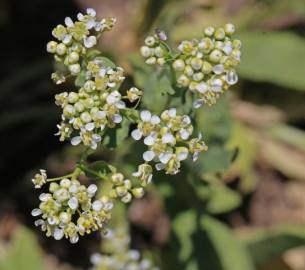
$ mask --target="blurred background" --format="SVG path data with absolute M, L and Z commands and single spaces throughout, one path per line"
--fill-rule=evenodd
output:
M 45 44 L 52 39 L 51 30 L 67 16 L 75 17 L 77 13 L 88 7 L 96 8 L 99 18 L 113 16 L 118 18 L 116 27 L 101 38 L 99 46 L 104 53 L 127 70 L 128 76 L 126 85 L 133 84 L 147 92 L 147 98 L 143 99 L 142 106 L 157 111 L 162 105 L 162 97 L 152 94 L 157 83 L 149 68 L 144 65 L 137 51 L 145 38 L 156 26 L 167 32 L 173 45 L 186 38 L 199 37 L 204 27 L 209 25 L 218 26 L 232 21 L 238 29 L 236 36 L 243 41 L 242 63 L 238 69 L 241 81 L 213 107 L 201 109 L 196 115 L 197 122 L 209 146 L 209 150 L 196 165 L 187 164 L 177 177 L 158 176 L 145 198 L 133 202 L 128 209 L 119 207 L 117 223 L 128 217 L 133 247 L 149 254 L 162 269 L 213 270 L 305 270 L 305 0 L 140 0 L 43 0 L 20 1 L 14 0 L 0 0 L 1 57 L 0 100 L 0 123 L 1 145 L 0 164 L 1 174 L 0 209 L 0 270 L 15 270 L 88 269 L 90 265 L 89 255 L 99 250 L 101 237 L 97 234 L 84 238 L 75 246 L 63 241 L 57 242 L 44 236 L 34 225 L 30 213 L 37 203 L 38 193 L 32 188 L 31 177 L 39 168 L 45 168 L 53 175 L 61 175 L 71 170 L 79 155 L 78 150 L 59 142 L 54 135 L 61 111 L 54 105 L 54 94 L 73 86 L 58 87 L 51 83 L 50 75 L 53 69 L 53 59 L 45 52 Z M 133 170 L 141 150 L 128 141 L 114 151 L 104 150 L 96 154 L 95 159 L 104 158 L 128 172 Z

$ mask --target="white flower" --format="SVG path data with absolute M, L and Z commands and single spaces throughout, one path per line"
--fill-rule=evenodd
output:
M 92 205 L 92 209 L 95 211 L 100 211 L 102 209 L 103 205 L 103 203 L 101 201 L 97 200 L 95 201 L 94 201 Z
M 152 160 L 153 160 L 154 156 L 155 158 L 155 153 L 152 151 L 147 151 L 143 153 L 143 159 L 148 162 Z
M 149 111 L 145 110 L 146 111 L 141 111 L 140 116 L 142 121 L 147 122 L 149 122 L 151 119 L 151 113 Z
M 60 240 L 62 239 L 64 235 L 64 231 L 62 229 L 56 228 L 55 229 L 53 235 L 54 239 L 56 240 Z
M 94 196 L 97 190 L 97 186 L 95 184 L 91 184 L 87 189 L 87 191 L 89 194 Z
M 188 131 L 185 129 L 181 129 L 179 132 L 181 137 L 183 140 L 187 140 L 188 139 L 190 135 Z
M 193 102 L 193 106 L 195 109 L 201 107 L 202 106 L 204 102 L 203 99 L 198 99 Z
M 151 117 L 151 122 L 150 120 L 151 124 L 156 125 L 160 123 L 160 118 L 158 116 L 154 115 Z
M 70 17 L 66 17 L 65 19 L 65 23 L 67 27 L 73 27 L 74 25 L 74 24 L 71 18 Z
M 167 164 L 172 157 L 174 155 L 170 152 L 166 152 L 164 153 L 163 153 L 159 155 L 159 159 L 162 164 Z
M 106 99 L 107 103 L 110 105 L 117 103 L 120 99 L 121 98 L 121 94 L 117 91 L 114 91 L 108 95 Z
M 84 38 L 84 46 L 87 48 L 91 48 L 97 44 L 97 41 L 95 36 L 91 36 Z
M 197 87 L 198 92 L 202 93 L 203 95 L 206 91 L 207 93 L 208 87 L 208 85 L 204 82 L 202 82 L 198 84 Z
M 82 141 L 80 136 L 76 136 L 71 139 L 71 144 L 75 146 L 81 143 L 81 141 Z
M 150 146 L 154 144 L 156 140 L 156 135 L 157 134 L 153 133 L 151 134 L 144 139 L 144 144 Z
M 78 201 L 76 197 L 71 197 L 73 198 L 70 198 L 68 202 L 68 206 L 73 210 L 77 209 L 78 207 Z
M 140 140 L 141 139 L 143 134 L 139 129 L 136 129 L 132 131 L 131 134 L 131 135 L 134 140 Z
M 96 11 L 92 8 L 87 8 L 87 10 L 86 11 L 89 16 L 94 17 L 96 16 Z
M 168 112 L 169 116 L 173 118 L 176 117 L 176 109 L 174 108 L 172 108 L 168 110 Z
M 122 116 L 119 114 L 114 114 L 112 119 L 114 123 L 121 123 L 122 121 Z
M 162 143 L 165 144 L 169 143 L 172 144 L 176 141 L 175 140 L 174 136 L 170 133 L 165 133 L 167 134 L 163 135 L 162 139 Z
M 42 214 L 42 210 L 38 208 L 36 208 L 32 210 L 31 215 L 34 217 L 38 216 Z

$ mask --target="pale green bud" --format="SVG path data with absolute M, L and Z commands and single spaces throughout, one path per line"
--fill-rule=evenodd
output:
M 202 71 L 204 74 L 208 74 L 212 72 L 213 67 L 209 62 L 205 61 L 204 60 L 202 67 Z
M 154 53 L 156 57 L 162 58 L 164 55 L 163 49 L 159 46 L 154 49 Z
M 177 80 L 177 83 L 183 87 L 187 87 L 189 85 L 190 81 L 188 77 L 186 75 L 182 74 Z
M 233 47 L 233 48 L 238 49 L 240 49 L 242 44 L 240 40 L 236 39 L 232 41 L 234 42 L 232 43 Z
M 196 70 L 197 70 L 201 69 L 203 61 L 201 59 L 197 58 L 192 58 L 191 63 L 192 68 Z
M 91 122 L 92 119 L 90 114 L 88 112 L 84 112 L 82 113 L 81 113 L 80 117 L 83 122 L 87 123 Z
M 79 111 L 79 113 L 84 111 L 85 108 L 82 102 L 76 102 L 74 105 L 75 108 L 78 113 Z
M 157 64 L 161 66 L 163 66 L 166 62 L 164 58 L 158 58 L 157 60 Z
M 79 54 L 77 52 L 73 52 L 69 54 L 68 59 L 69 63 L 72 64 L 73 64 L 79 61 Z
M 132 182 L 130 180 L 126 179 L 124 182 L 124 185 L 128 190 L 131 189 L 132 185 Z
M 224 27 L 224 30 L 227 35 L 229 35 L 229 36 L 234 34 L 235 30 L 235 26 L 231 23 L 227 23 Z
M 198 72 L 193 75 L 193 80 L 197 81 L 201 81 L 203 79 L 204 75 L 202 72 Z
M 155 38 L 151 36 L 148 36 L 145 40 L 145 44 L 150 47 L 154 45 L 155 43 Z
M 153 65 L 156 64 L 157 59 L 155 58 L 157 57 L 151 57 L 149 58 L 144 62 L 149 65 Z
M 208 26 L 210 27 L 206 27 L 204 30 L 204 33 L 205 35 L 210 37 L 214 34 L 215 30 L 214 27 Z
M 75 110 L 74 106 L 73 106 L 69 104 L 68 104 L 64 106 L 63 113 L 66 117 L 70 117 L 69 118 L 74 116 L 75 114 Z
M 62 43 L 61 43 L 57 45 L 56 49 L 56 53 L 61 56 L 65 54 L 67 49 L 66 47 L 67 46 Z
M 70 214 L 66 212 L 61 212 L 59 216 L 59 220 L 62 222 L 66 224 L 70 222 L 71 220 L 71 214 Z
M 73 64 L 69 66 L 69 69 L 72 74 L 75 75 L 79 73 L 81 68 L 80 69 L 80 65 L 77 63 L 78 64 Z
M 224 39 L 226 34 L 224 29 L 223 28 L 220 28 L 216 29 L 216 30 L 214 34 L 215 39 L 219 40 L 223 40 Z
M 54 192 L 59 188 L 59 185 L 57 183 L 54 182 L 50 183 L 49 190 L 49 191 L 53 193 Z
M 194 74 L 194 71 L 190 65 L 187 65 L 184 70 L 184 74 L 185 74 L 190 77 Z
M 173 68 L 177 71 L 181 71 L 185 68 L 185 64 L 183 60 L 182 59 L 178 59 L 174 61 L 173 64 Z
M 196 91 L 197 87 L 198 87 L 198 83 L 194 81 L 192 81 L 189 85 L 189 89 L 192 91 Z
M 120 200 L 125 203 L 129 203 L 131 201 L 132 197 L 132 196 L 129 192 Z
M 144 189 L 141 187 L 137 188 L 132 189 L 132 191 L 131 191 L 134 197 L 137 198 L 142 198 L 144 195 Z
M 68 99 L 69 103 L 76 103 L 78 100 L 78 94 L 74 92 L 70 92 L 68 96 Z
M 152 52 L 152 50 L 147 46 L 143 46 L 140 48 L 140 52 L 143 57 L 147 58 L 151 56 Z
M 124 196 L 127 192 L 127 188 L 124 186 L 119 186 L 115 188 L 115 190 L 118 196 L 120 197 Z
M 123 183 L 124 178 L 123 174 L 119 173 L 116 173 L 111 176 L 112 182 L 116 185 L 122 185 Z
M 209 60 L 215 63 L 219 62 L 222 56 L 222 52 L 220 50 L 216 49 L 212 51 L 209 56 Z
M 54 41 L 51 41 L 47 43 L 47 52 L 51 53 L 55 53 L 57 48 L 58 43 Z

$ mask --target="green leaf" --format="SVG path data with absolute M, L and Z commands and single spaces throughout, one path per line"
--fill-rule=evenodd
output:
M 108 162 L 102 161 L 96 161 L 89 165 L 88 168 L 89 169 L 92 171 L 96 172 L 96 174 L 92 173 L 92 175 L 90 172 L 86 171 L 86 175 L 89 177 L 95 178 L 97 173 L 98 174 L 105 175 L 110 173 L 114 171 L 112 170 L 115 170 L 115 168 L 107 163 Z
M 190 210 L 180 214 L 174 219 L 173 224 L 173 230 L 175 233 L 180 243 L 181 248 L 180 248 L 178 256 L 181 261 L 186 261 L 191 255 L 194 247 L 192 242 L 191 235 L 195 232 L 196 228 L 196 216 L 194 210 Z
M 201 219 L 201 225 L 206 235 L 207 240 L 211 244 L 205 243 L 205 246 L 210 248 L 201 250 L 203 258 L 205 255 L 206 263 L 205 261 L 206 270 L 253 270 L 255 269 L 252 262 L 250 257 L 247 251 L 239 241 L 235 239 L 232 233 L 229 228 L 215 219 L 209 216 L 204 215 Z
M 41 270 L 45 269 L 43 263 L 42 257 L 42 253 L 38 245 L 34 235 L 27 229 L 21 226 L 16 232 L 13 237 L 12 241 L 12 245 L 9 249 L 7 254 L 3 257 L 0 258 L 0 269 L 3 270 L 29 269 L 34 270 Z
M 205 153 L 203 153 L 195 164 L 193 164 L 194 168 L 197 172 L 201 174 L 212 173 L 222 173 L 226 172 L 229 168 L 231 164 L 232 157 L 235 151 L 233 150 L 226 150 L 223 146 L 219 145 L 210 145 L 208 151 Z
M 102 60 L 104 66 L 107 67 L 115 68 L 116 67 L 115 63 L 108 58 L 107 57 L 99 56 L 98 59 L 101 60 Z
M 207 211 L 210 213 L 215 214 L 219 214 L 228 212 L 236 208 L 240 205 L 242 201 L 241 196 L 240 194 L 232 190 L 221 183 L 220 183 L 213 185 L 212 183 L 211 187 L 210 200 L 208 200 L 207 205 Z
M 132 122 L 134 123 L 138 121 L 139 119 L 139 112 L 138 110 L 127 108 L 129 109 L 121 109 L 122 115 L 124 116 Z
M 87 72 L 83 71 L 81 72 L 77 75 L 77 76 L 75 80 L 75 86 L 80 88 L 81 87 L 85 84 L 86 80 L 86 73 Z
M 111 149 L 115 148 L 121 144 L 128 135 L 129 129 L 129 122 L 127 119 L 123 119 L 123 120 L 118 128 L 114 128 L 108 129 L 104 136 L 103 145 Z
M 292 248 L 305 245 L 305 232 L 304 225 L 286 225 L 288 226 L 283 226 L 269 230 L 261 231 L 263 230 L 256 231 L 247 236 L 247 235 L 242 238 L 243 242 L 246 246 L 253 260 L 257 264 L 262 264 L 271 261 L 276 258 L 282 255 L 286 251 Z
M 304 73 L 305 67 L 304 63 L 305 55 L 305 39 L 295 34 L 287 32 L 252 32 L 248 33 L 242 33 L 239 37 L 243 44 L 241 65 L 238 69 L 238 73 L 245 78 L 256 81 L 268 82 L 285 87 L 291 88 L 302 91 L 305 91 L 305 78 Z

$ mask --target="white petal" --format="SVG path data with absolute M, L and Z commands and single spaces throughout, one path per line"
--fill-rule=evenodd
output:
M 97 200 L 95 201 L 94 201 L 92 205 L 92 209 L 95 211 L 100 211 L 102 209 L 103 205 L 101 201 Z
M 191 123 L 191 120 L 189 116 L 188 115 L 184 115 L 182 120 L 185 125 L 187 125 Z
M 155 153 L 152 151 L 147 151 L 143 153 L 143 159 L 148 162 L 152 160 L 153 160 L 154 156 L 155 158 Z
M 193 102 L 193 107 L 196 109 L 202 106 L 203 104 L 203 100 L 202 99 L 198 99 Z
M 47 201 L 51 196 L 50 194 L 46 193 L 41 193 L 39 196 L 39 200 L 43 202 Z
M 208 89 L 208 85 L 204 82 L 202 82 L 198 84 L 197 88 L 198 92 L 202 93 L 203 95 Z
M 96 46 L 97 41 L 95 36 L 89 36 L 89 37 L 84 39 L 84 44 L 86 48 L 90 48 L 94 46 L 95 44 Z
M 74 184 L 72 184 L 69 188 L 69 192 L 72 193 L 77 193 L 78 190 L 78 186 Z
M 36 208 L 32 210 L 31 215 L 34 217 L 38 216 L 42 214 L 42 210 L 38 208 Z
M 170 133 L 165 133 L 167 134 L 163 135 L 162 139 L 162 143 L 164 144 L 169 143 L 173 143 L 175 140 L 174 136 Z
M 102 119 L 106 117 L 106 112 L 104 111 L 100 111 L 96 112 L 95 116 L 99 119 Z
M 193 155 L 193 161 L 195 162 L 199 157 L 200 152 L 195 152 Z
M 98 134 L 93 134 L 92 137 L 93 141 L 96 142 L 100 142 L 101 140 L 101 136 Z
M 160 118 L 158 116 L 154 115 L 151 117 L 150 123 L 151 121 L 151 124 L 155 125 L 160 123 Z
M 176 109 L 174 108 L 170 108 L 172 109 L 169 109 L 168 113 L 170 117 L 175 117 L 176 115 Z
M 233 49 L 232 50 L 232 46 L 228 45 L 225 45 L 222 49 L 225 53 L 227 55 L 231 54 L 231 53 Z
M 93 265 L 97 265 L 101 262 L 102 258 L 103 258 L 101 254 L 97 253 L 95 253 L 91 255 L 90 260 Z
M 139 260 L 141 255 L 140 254 L 138 250 L 129 250 L 128 252 L 128 256 L 131 260 L 135 261 Z
M 56 240 L 60 240 L 62 239 L 64 235 L 64 231 L 62 229 L 56 228 L 55 229 L 53 235 L 54 239 Z
M 65 44 L 67 44 L 71 42 L 72 38 L 73 37 L 69 34 L 66 34 L 63 39 L 62 42 Z
M 40 226 L 46 223 L 45 222 L 45 221 L 41 219 L 37 220 L 34 222 L 34 223 L 36 227 Z
M 94 184 L 92 184 L 88 186 L 87 191 L 89 194 L 95 194 L 97 190 L 97 186 Z
M 151 113 L 149 111 L 145 110 L 146 111 L 141 111 L 140 116 L 142 120 L 142 121 L 149 122 L 151 119 Z
M 224 72 L 224 66 L 221 64 L 217 65 L 216 64 L 213 68 L 213 71 L 214 73 L 219 75 L 220 74 Z
M 159 159 L 161 163 L 166 164 L 167 164 L 173 155 L 172 153 L 168 152 L 164 153 L 163 153 L 159 155 Z
M 97 16 L 96 15 L 96 11 L 92 8 L 87 8 L 87 10 L 86 10 L 88 15 L 92 16 L 93 17 Z
M 101 68 L 99 71 L 99 75 L 100 77 L 104 77 L 106 74 L 106 69 L 105 68 Z
M 119 101 L 121 96 L 119 92 L 117 91 L 115 91 L 113 92 L 107 96 L 106 100 L 107 102 L 107 104 L 111 105 Z
M 81 143 L 81 137 L 80 136 L 76 136 L 71 139 L 71 144 L 75 146 Z
M 126 105 L 124 101 L 120 100 L 118 102 L 117 101 L 115 105 L 118 109 L 122 109 L 126 108 Z
M 86 29 L 90 30 L 91 29 L 96 25 L 96 23 L 95 19 L 91 18 L 93 19 L 89 19 L 86 23 Z
M 67 27 L 73 27 L 74 25 L 74 24 L 71 18 L 70 17 L 66 17 L 65 19 L 65 23 Z
M 114 123 L 121 123 L 122 121 L 122 116 L 119 114 L 114 114 L 112 119 Z
M 156 138 L 154 136 L 151 135 L 147 136 L 144 140 L 144 144 L 150 146 L 154 144 L 156 140 Z
M 94 123 L 93 122 L 89 122 L 91 123 L 88 123 L 85 125 L 85 129 L 88 131 L 92 131 L 95 127 Z
M 133 172 L 132 175 L 136 177 L 140 177 L 141 176 L 141 172 L 137 171 L 138 172 Z
M 68 206 L 73 210 L 77 209 L 78 207 L 78 201 L 76 197 L 71 197 L 73 198 L 70 198 L 68 202 Z
M 183 140 L 187 140 L 188 139 L 190 135 L 186 129 L 181 129 L 179 132 L 181 137 Z
M 186 152 L 180 152 L 177 156 L 178 160 L 181 161 L 187 159 L 188 155 L 188 154 L 187 150 Z
M 79 237 L 77 234 L 71 237 L 70 238 L 70 243 L 74 244 L 78 242 L 79 238 Z
M 132 131 L 131 134 L 132 138 L 135 140 L 140 140 L 142 136 L 142 132 L 138 129 L 136 129 Z
M 226 80 L 229 85 L 233 85 L 237 83 L 238 79 L 238 78 L 237 74 L 233 71 L 230 71 L 227 73 Z
M 84 15 L 82 13 L 78 13 L 77 15 L 77 19 L 80 21 L 82 21 L 84 19 Z

